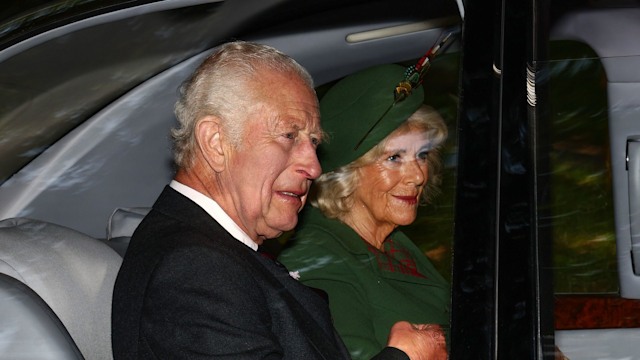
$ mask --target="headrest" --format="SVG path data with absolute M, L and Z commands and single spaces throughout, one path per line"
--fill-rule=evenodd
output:
M 49 306 L 60 319 L 85 357 L 89 359 L 111 358 L 111 303 L 113 287 L 122 259 L 117 253 L 103 242 L 72 229 L 42 221 L 22 218 L 0 220 L 0 272 L 19 280 L 38 294 Z

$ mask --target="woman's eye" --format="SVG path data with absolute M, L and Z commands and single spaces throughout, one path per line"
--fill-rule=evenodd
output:
M 390 161 L 395 162 L 400 160 L 400 155 L 396 154 L 394 155 L 392 155 L 387 158 L 387 161 Z
M 296 135 L 295 133 L 291 132 L 287 133 L 285 133 L 284 136 L 285 138 L 290 139 L 295 139 Z
M 418 153 L 417 158 L 421 160 L 427 160 L 429 152 L 427 151 L 423 152 Z
M 316 147 L 320 144 L 320 139 L 318 138 L 312 137 L 311 140 L 312 144 Z

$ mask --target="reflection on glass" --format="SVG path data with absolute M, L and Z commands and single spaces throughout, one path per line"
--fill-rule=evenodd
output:
M 550 211 L 553 241 L 554 288 L 556 293 L 610 293 L 618 291 L 617 280 L 614 218 L 607 107 L 606 74 L 596 54 L 586 45 L 573 41 L 551 42 L 550 82 L 549 97 L 551 122 L 549 148 L 551 199 Z
M 453 226 L 455 186 L 455 174 L 457 163 L 457 145 L 456 138 L 458 95 L 459 53 L 452 53 L 443 55 L 434 61 L 431 69 L 424 79 L 425 102 L 439 111 L 448 127 L 449 136 L 441 152 L 443 171 L 441 192 L 430 204 L 419 208 L 417 219 L 403 230 L 425 253 L 430 259 L 444 278 L 450 281 L 451 275 L 451 251 L 454 227 Z
M 219 23 L 211 20 L 215 15 L 220 3 L 214 3 L 157 12 L 97 24 L 61 35 L 30 47 L 25 45 L 19 53 L 3 52 L 0 58 L 0 142 L 0 184 L 59 139 L 131 89 L 160 72 L 211 46 L 219 32 L 217 28 Z M 99 3 L 120 2 L 105 0 Z

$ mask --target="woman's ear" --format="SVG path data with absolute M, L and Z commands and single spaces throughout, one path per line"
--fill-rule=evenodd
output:
M 220 119 L 214 116 L 206 116 L 199 121 L 196 125 L 195 133 L 197 144 L 203 158 L 214 171 L 219 172 L 223 171 L 225 166 L 225 153 L 221 133 Z

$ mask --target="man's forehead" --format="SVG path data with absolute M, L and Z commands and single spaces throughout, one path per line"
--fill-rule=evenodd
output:
M 319 117 L 304 117 L 278 116 L 273 123 L 276 128 L 289 128 L 293 130 L 302 131 L 313 133 L 321 133 L 322 131 L 320 122 Z

